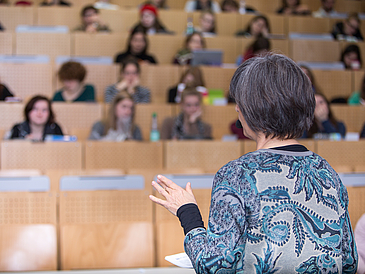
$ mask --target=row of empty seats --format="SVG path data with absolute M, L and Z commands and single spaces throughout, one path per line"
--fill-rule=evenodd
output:
M 0 7 L 1 22 L 7 31 L 14 31 L 20 25 L 51 26 L 63 25 L 68 26 L 71 31 L 81 24 L 80 12 L 80 8 L 54 7 L 32 7 L 28 8 L 20 7 Z M 344 19 L 328 18 L 317 18 L 298 16 L 283 16 L 270 13 L 266 13 L 270 24 L 271 33 L 286 35 L 291 32 L 310 33 L 330 33 L 335 23 Z M 102 21 L 108 25 L 113 32 L 128 32 L 139 20 L 139 13 L 138 9 L 123 9 L 119 10 L 101 10 L 100 15 Z M 180 35 L 185 32 L 188 18 L 192 17 L 194 25 L 199 25 L 200 12 L 187 13 L 183 10 L 159 10 L 159 16 L 160 20 L 167 29 Z M 218 35 L 232 36 L 238 31 L 247 28 L 248 24 L 255 14 L 243 14 L 221 13 L 216 15 L 216 30 Z M 365 29 L 365 21 L 362 19 L 360 28 L 364 33 Z
M 64 103 L 53 103 L 53 109 L 58 123 L 66 134 L 76 135 L 79 140 L 83 141 L 87 139 L 90 133 L 92 125 L 97 121 L 99 121 L 108 113 L 109 106 L 101 103 L 74 103 L 70 104 Z M 215 106 L 207 105 L 203 107 L 203 112 L 202 119 L 212 126 L 212 135 L 214 139 L 219 140 L 225 135 L 231 134 L 229 125 L 237 119 L 237 113 L 234 109 L 234 104 L 230 104 L 226 106 Z M 179 105 L 169 104 L 140 104 L 136 106 L 135 123 L 141 128 L 144 140 L 148 140 L 152 121 L 152 114 L 156 112 L 158 119 L 158 125 L 161 127 L 163 120 L 168 117 L 177 116 L 180 110 Z M 365 121 L 365 108 L 361 106 L 334 105 L 332 108 L 333 113 L 337 119 L 344 122 L 348 132 L 360 132 Z M 0 140 L 8 130 L 9 132 L 13 125 L 24 120 L 23 114 L 24 104 L 16 103 L 0 103 L 0 115 L 2 118 L 2 122 L 0 126 Z
M 60 65 L 44 64 L 26 64 L 0 63 L 0 80 L 4 84 L 18 97 L 25 100 L 37 94 L 41 94 L 52 98 L 55 91 L 63 87 L 58 80 L 57 71 Z M 152 103 L 165 103 L 167 100 L 167 95 L 168 89 L 174 86 L 179 82 L 181 75 L 185 68 L 168 64 L 155 66 L 153 65 L 143 65 L 141 69 L 141 85 L 148 87 L 151 91 L 151 97 Z M 329 99 L 336 97 L 349 97 L 353 91 L 360 90 L 364 74 L 364 70 L 356 71 L 338 71 L 314 70 L 313 73 L 319 88 Z M 96 89 L 96 97 L 98 101 L 103 102 L 105 88 L 117 82 L 120 74 L 118 65 L 105 65 L 85 64 L 87 71 L 85 83 L 93 84 Z M 203 66 L 202 69 L 207 89 L 222 89 L 227 95 L 231 78 L 234 74 L 235 68 L 208 67 Z
M 67 170 L 47 170 L 42 173 L 48 177 L 23 175 L 28 171 L 8 170 L 0 170 L 0 189 L 10 183 L 17 184 L 17 188 L 0 191 L 0 271 L 64 270 L 77 269 L 118 268 L 164 266 L 172 266 L 163 259 L 167 255 L 183 252 L 183 241 L 184 235 L 178 219 L 163 208 L 152 203 L 147 196 L 153 192 L 150 184 L 157 174 L 164 174 L 183 187 L 187 181 L 191 182 L 197 202 L 201 210 L 204 221 L 207 225 L 213 174 L 208 174 L 198 168 L 174 168 L 95 170 L 78 170 L 74 168 Z M 365 204 L 365 186 L 347 186 L 350 201 L 349 206 L 350 217 L 353 227 L 364 212 Z M 28 190 L 30 181 L 42 188 L 36 192 Z M 15 173 L 17 177 L 11 177 L 10 173 Z
M 58 142 L 34 143 L 26 141 L 2 141 L 1 146 L 1 169 L 38 169 L 42 170 L 53 169 L 100 169 L 117 168 L 121 169 L 144 168 L 200 168 L 207 172 L 215 172 L 223 165 L 229 161 L 235 159 L 248 152 L 257 149 L 252 141 L 233 142 L 211 141 L 191 141 L 135 142 L 74 142 L 70 143 Z M 355 141 L 340 141 L 336 142 L 324 140 L 298 140 L 311 150 L 324 157 L 338 171 L 365 171 L 365 158 L 363 157 L 365 148 L 365 140 Z

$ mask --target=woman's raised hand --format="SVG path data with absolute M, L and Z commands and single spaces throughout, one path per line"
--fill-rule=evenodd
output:
M 173 214 L 176 215 L 178 208 L 185 204 L 193 203 L 197 205 L 197 203 L 193 194 L 190 182 L 188 182 L 185 189 L 184 189 L 177 185 L 173 182 L 162 175 L 157 175 L 157 182 L 153 181 L 152 185 L 166 200 L 160 199 L 152 195 L 148 196 L 152 201 L 158 204 L 163 206 Z

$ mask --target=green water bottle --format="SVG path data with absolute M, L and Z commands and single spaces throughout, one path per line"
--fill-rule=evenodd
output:
M 160 140 L 160 133 L 158 129 L 157 114 L 155 111 L 152 115 L 152 122 L 150 134 L 150 141 L 152 142 L 156 142 Z

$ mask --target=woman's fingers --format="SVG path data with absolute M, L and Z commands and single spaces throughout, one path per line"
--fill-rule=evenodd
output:
M 152 184 L 155 189 L 162 195 L 166 198 L 166 197 L 168 194 L 166 190 L 157 183 L 154 181 L 153 180 Z
M 166 207 L 166 201 L 158 198 L 152 195 L 149 195 L 150 200 L 156 203 L 165 207 Z
M 157 178 L 158 182 L 162 185 L 166 187 L 174 188 L 174 190 L 176 185 L 175 183 L 164 176 L 160 175 L 158 175 Z
M 193 193 L 192 189 L 191 184 L 189 181 L 186 186 L 186 190 L 189 194 L 193 195 Z

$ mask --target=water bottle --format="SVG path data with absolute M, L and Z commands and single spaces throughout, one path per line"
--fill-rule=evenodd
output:
M 187 22 L 186 36 L 187 35 L 191 35 L 194 31 L 194 27 L 192 19 L 192 17 L 188 17 Z
M 160 140 L 160 133 L 158 129 L 157 114 L 155 111 L 152 115 L 152 120 L 150 136 L 150 141 L 152 142 L 156 142 Z

